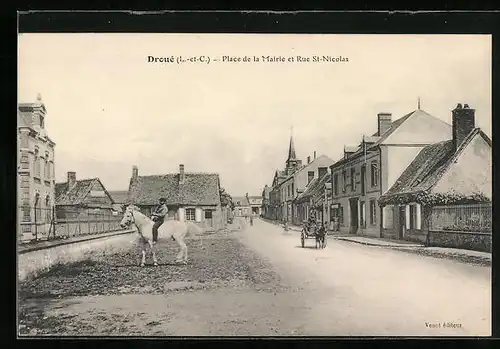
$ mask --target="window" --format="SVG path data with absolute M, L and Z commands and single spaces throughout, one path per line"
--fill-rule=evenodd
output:
M 310 183 L 314 178 L 314 171 L 308 171 L 308 183 Z
M 29 188 L 30 183 L 29 182 L 29 177 L 25 175 L 20 177 L 20 187 L 23 188 Z
M 371 166 L 371 186 L 373 187 L 377 187 L 378 185 L 379 177 L 378 166 L 376 163 L 372 163 Z
M 347 187 L 347 174 L 345 170 L 342 171 L 343 183 L 343 192 L 345 192 Z
M 45 179 L 49 179 L 49 174 L 48 163 L 47 159 L 44 159 L 44 177 Z
M 364 201 L 361 201 L 360 204 L 360 217 L 361 225 L 362 227 L 366 227 L 366 205 Z
M 292 183 L 291 186 L 291 192 L 293 198 L 294 195 L 294 183 Z
M 50 198 L 47 194 L 45 201 L 46 218 L 45 221 L 50 223 L 52 215 L 52 210 L 50 206 Z
M 351 191 L 355 191 L 356 189 L 356 172 L 354 167 L 352 168 L 351 169 L 351 174 L 350 180 L 351 186 Z
M 327 172 L 327 167 L 319 167 L 318 170 L 318 178 L 322 178 Z
M 335 174 L 334 177 L 334 195 L 337 196 L 338 194 L 338 174 Z
M 371 201 L 370 199 L 370 224 L 372 225 L 376 225 L 376 220 L 377 222 L 376 215 L 376 200 L 372 199 Z
M 212 210 L 206 210 L 204 211 L 205 213 L 205 219 L 212 219 Z
M 40 195 L 41 194 L 37 193 L 35 195 L 35 200 L 36 220 L 39 221 L 40 221 L 41 215 L 41 202 Z
M 22 209 L 22 221 L 25 222 L 30 222 L 31 220 L 31 210 L 29 206 L 23 206 Z
M 21 169 L 29 169 L 29 161 L 28 152 L 24 151 L 21 153 L 21 157 L 20 161 L 21 165 Z
M 195 221 L 195 208 L 187 208 L 185 211 L 185 220 L 188 221 Z
M 41 172 L 41 161 L 39 156 L 37 155 L 35 155 L 34 162 L 34 175 L 35 177 L 40 178 Z

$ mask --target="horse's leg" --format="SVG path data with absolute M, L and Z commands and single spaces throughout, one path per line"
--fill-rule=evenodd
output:
M 151 245 L 151 249 L 153 258 L 153 262 L 154 266 L 158 266 L 158 261 L 156 255 L 156 247 L 157 245 L 155 244 L 153 245 Z
M 145 266 L 146 257 L 146 253 L 145 248 L 143 245 L 142 254 L 141 267 Z
M 180 248 L 179 252 L 177 256 L 176 261 L 180 263 L 181 262 L 185 262 L 187 259 L 187 247 L 182 237 L 176 237 L 176 240 Z

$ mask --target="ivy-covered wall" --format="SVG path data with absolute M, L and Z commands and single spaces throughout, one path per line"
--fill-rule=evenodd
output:
M 429 242 L 430 246 L 443 247 L 466 249 L 491 253 L 491 241 L 492 235 L 487 233 L 476 233 L 452 232 L 438 231 L 440 232 L 429 231 Z

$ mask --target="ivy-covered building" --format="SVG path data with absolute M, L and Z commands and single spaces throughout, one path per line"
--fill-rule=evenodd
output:
M 467 205 L 491 202 L 492 192 L 492 170 L 491 139 L 480 129 L 475 127 L 475 110 L 466 105 L 459 104 L 452 112 L 452 139 L 430 145 L 422 149 L 415 158 L 386 193 L 380 197 L 379 204 L 386 214 L 381 231 L 381 236 L 384 237 L 423 242 L 429 244 L 429 232 L 432 228 L 431 216 L 436 207 L 445 207 L 455 209 L 460 205 L 462 209 Z M 456 222 L 465 225 L 468 218 L 464 216 L 455 218 Z M 458 231 L 454 239 L 465 239 Z M 454 230 L 467 230 L 466 227 L 453 227 Z M 478 211 L 482 216 L 484 211 Z

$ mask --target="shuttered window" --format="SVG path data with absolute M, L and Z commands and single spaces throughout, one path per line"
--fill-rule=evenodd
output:
M 186 208 L 185 211 L 185 220 L 188 221 L 195 221 L 196 219 L 196 212 L 195 208 Z

